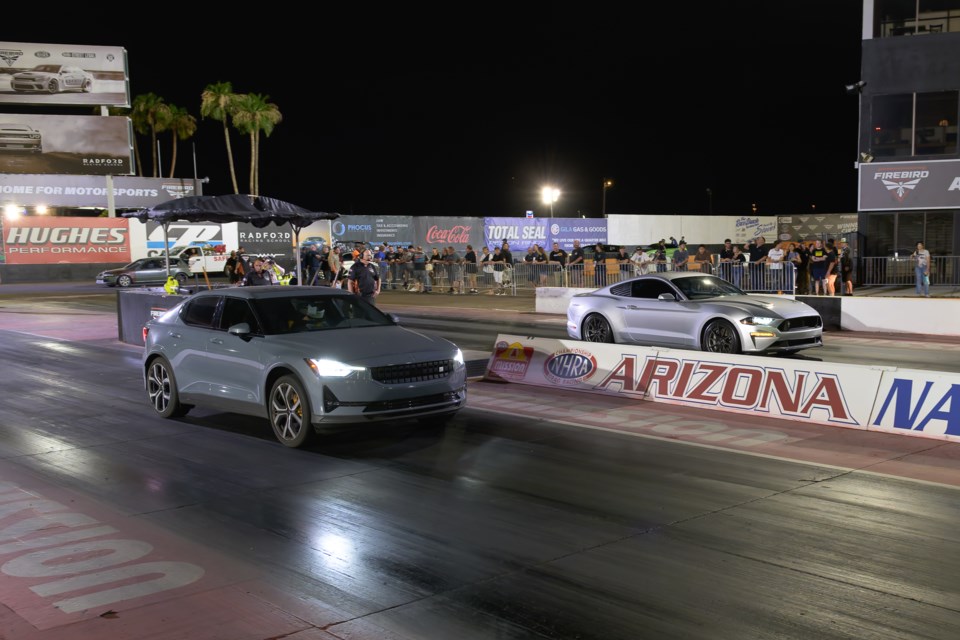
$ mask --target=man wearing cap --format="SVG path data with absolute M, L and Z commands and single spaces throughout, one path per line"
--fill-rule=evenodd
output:
M 375 304 L 375 298 L 380 292 L 381 282 L 377 266 L 373 262 L 373 251 L 366 248 L 360 255 L 358 260 L 354 262 L 349 271 L 347 276 L 350 290 L 371 304 Z

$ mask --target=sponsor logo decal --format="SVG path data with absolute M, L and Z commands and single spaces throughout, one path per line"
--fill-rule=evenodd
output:
M 875 171 L 873 177 L 874 181 L 880 181 L 887 190 L 898 202 L 902 202 L 909 193 L 917 188 L 923 179 L 929 177 L 930 173 L 928 169 L 912 169 L 906 170 L 884 169 Z
M 173 198 L 178 198 L 190 195 L 194 192 L 194 188 L 191 184 L 176 182 L 178 183 L 162 183 L 161 188 Z
M 469 244 L 469 234 L 471 226 L 457 225 L 449 229 L 442 229 L 434 225 L 429 228 L 425 239 L 427 243 L 462 244 Z
M 34 53 L 35 57 L 40 58 L 48 58 L 52 55 L 49 52 L 40 50 L 42 51 L 37 51 Z
M 526 347 L 517 342 L 508 344 L 500 341 L 495 347 L 493 361 L 489 368 L 491 372 L 506 379 L 519 380 L 524 378 L 529 367 L 534 353 L 534 347 Z
M 564 386 L 574 385 L 585 381 L 591 377 L 598 369 L 596 358 L 589 352 L 579 349 L 570 349 L 549 355 L 544 364 L 543 371 L 545 378 L 555 385 Z
M 850 425 L 859 425 L 852 415 L 837 376 L 832 374 L 797 371 L 788 372 L 779 369 L 748 365 L 647 357 L 639 364 L 635 355 L 625 355 L 594 388 L 598 390 L 634 396 L 648 394 L 657 398 L 704 406 L 716 406 L 742 411 L 774 412 L 781 415 L 808 418 L 825 415 L 827 422 Z
M 7 63 L 7 66 L 10 67 L 23 55 L 23 50 L 0 49 L 0 59 Z
M 918 431 L 933 430 L 934 426 L 942 427 L 937 432 L 960 437 L 960 385 L 952 384 L 944 391 L 939 384 L 935 390 L 935 382 L 928 380 L 924 381 L 894 378 L 872 425 L 877 426 Z M 914 403 L 915 385 L 921 387 Z

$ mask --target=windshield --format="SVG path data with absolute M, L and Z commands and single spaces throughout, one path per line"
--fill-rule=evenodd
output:
M 678 278 L 671 281 L 682 293 L 685 297 L 691 300 L 703 299 L 731 295 L 746 295 L 743 291 L 725 280 L 709 275 L 702 276 Z
M 265 334 L 286 334 L 333 329 L 390 326 L 396 324 L 391 317 L 358 297 L 348 296 L 326 296 L 305 295 L 274 298 L 269 298 L 254 300 L 253 305 L 263 325 Z

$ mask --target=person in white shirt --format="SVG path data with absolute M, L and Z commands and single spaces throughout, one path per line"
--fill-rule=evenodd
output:
M 649 253 L 645 251 L 640 247 L 637 247 L 629 260 L 634 264 L 634 275 L 637 276 L 648 273 L 649 265 L 653 263 L 653 256 Z
M 788 285 L 785 279 L 785 271 L 783 267 L 785 256 L 783 249 L 778 245 L 774 245 L 768 252 L 764 260 L 768 263 L 770 271 L 770 288 L 775 289 L 779 292 L 786 290 L 793 290 L 792 282 Z

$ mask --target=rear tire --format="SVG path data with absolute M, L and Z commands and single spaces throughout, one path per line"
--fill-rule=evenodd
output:
M 177 384 L 170 364 L 165 358 L 159 357 L 149 363 L 146 383 L 148 397 L 154 409 L 161 417 L 166 418 L 182 417 L 188 413 L 192 406 L 180 404 Z
M 614 343 L 614 337 L 612 328 L 607 320 L 602 316 L 598 314 L 591 314 L 584 320 L 582 328 L 583 341 L 602 343 Z
M 722 320 L 712 320 L 706 327 L 704 331 L 702 347 L 704 351 L 712 353 L 735 354 L 739 354 L 741 350 L 739 338 L 735 329 L 729 322 Z
M 293 448 L 298 448 L 306 445 L 312 437 L 313 429 L 308 399 L 298 378 L 292 375 L 288 375 L 280 378 L 275 382 L 270 392 L 268 400 L 268 416 L 276 438 L 285 446 Z

